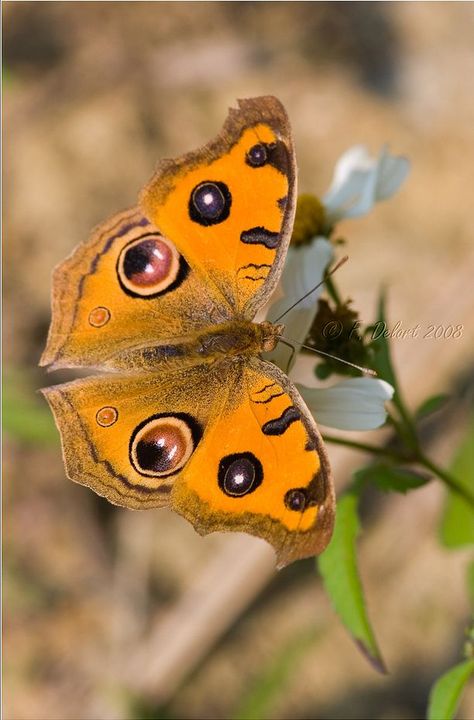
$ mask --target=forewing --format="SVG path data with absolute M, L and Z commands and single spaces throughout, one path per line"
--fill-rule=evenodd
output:
M 212 323 L 225 321 L 230 315 L 230 310 L 221 294 L 207 286 L 201 275 L 193 271 L 171 241 L 136 207 L 115 216 L 98 227 L 87 241 L 76 248 L 74 253 L 54 269 L 52 292 L 52 319 L 46 348 L 41 359 L 40 365 L 52 365 L 51 369 L 75 366 L 128 368 L 127 355 L 136 347 L 148 347 L 172 343 Z
M 218 288 L 237 314 L 251 319 L 272 292 L 281 272 L 293 224 L 296 192 L 296 169 L 293 145 L 288 118 L 282 105 L 276 98 L 268 96 L 238 101 L 238 109 L 231 109 L 221 132 L 217 138 L 199 150 L 159 164 L 155 175 L 142 193 L 141 204 L 145 212 L 176 245 L 191 267 L 203 273 L 209 286 Z

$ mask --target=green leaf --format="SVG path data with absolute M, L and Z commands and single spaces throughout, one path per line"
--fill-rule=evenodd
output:
M 259 720 L 265 718 L 272 717 L 272 707 L 282 696 L 288 683 L 306 654 L 316 640 L 318 632 L 315 628 L 306 629 L 281 647 L 276 656 L 264 671 L 247 694 L 242 698 L 237 709 L 233 714 L 234 720 Z
M 359 530 L 359 523 L 357 509 L 359 499 L 356 490 L 353 488 L 339 498 L 334 533 L 331 543 L 318 560 L 320 572 L 326 589 L 336 611 L 358 646 L 377 670 L 383 674 L 387 671 L 375 638 L 367 613 L 362 586 L 357 566 L 356 551 L 356 541 Z
M 454 716 L 464 688 L 474 670 L 474 660 L 467 660 L 456 665 L 438 679 L 432 688 L 430 693 L 427 716 L 429 720 L 451 720 Z
M 416 411 L 415 416 L 417 420 L 419 420 L 433 413 L 439 409 L 449 400 L 449 396 L 445 394 L 439 394 L 426 399 L 419 407 Z
M 52 415 L 46 404 L 30 386 L 26 372 L 5 371 L 4 376 L 2 405 L 3 403 L 3 412 L 4 428 L 7 433 L 16 439 L 27 443 L 38 444 L 50 444 L 57 443 L 58 436 Z
M 474 543 L 474 512 L 471 506 L 457 493 L 448 492 L 440 528 L 440 537 L 443 544 L 449 548 L 456 548 Z M 463 487 L 469 490 L 472 488 L 472 480 L 474 476 L 474 416 L 469 425 L 466 435 L 458 449 L 450 469 L 452 474 Z
M 368 481 L 379 489 L 385 492 L 392 491 L 404 493 L 410 490 L 418 488 L 430 481 L 430 476 L 424 474 L 408 468 L 392 466 L 384 463 L 376 463 L 361 469 L 355 473 L 356 482 Z

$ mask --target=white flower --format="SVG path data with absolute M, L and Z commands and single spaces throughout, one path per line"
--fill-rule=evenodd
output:
M 342 155 L 336 166 L 331 187 L 323 199 L 326 216 L 331 226 L 342 218 L 358 217 L 370 211 L 376 202 L 387 199 L 397 191 L 410 171 L 408 159 L 390 155 L 385 146 L 381 149 L 378 158 L 372 158 L 364 146 L 355 146 Z M 267 319 L 275 323 L 284 313 L 283 321 L 286 327 L 284 337 L 295 344 L 295 350 L 305 341 L 317 311 L 317 300 L 322 291 L 322 286 L 306 297 L 307 293 L 321 281 L 325 271 L 333 257 L 333 246 L 326 237 L 316 237 L 310 243 L 299 246 L 290 246 L 281 280 L 271 302 L 263 311 Z M 319 424 L 344 430 L 372 430 L 382 425 L 386 418 L 385 402 L 393 397 L 394 388 L 383 380 L 361 377 L 341 381 L 328 388 L 310 387 L 296 383 L 299 391 Z M 280 342 L 273 352 L 265 356 L 288 374 L 297 356 L 291 349 Z M 311 383 L 314 376 L 312 364 L 309 375 Z M 291 375 L 298 378 L 298 366 Z M 291 306 L 299 300 L 298 304 L 286 313 Z
M 376 428 L 383 424 L 386 418 L 384 402 L 392 397 L 394 390 L 386 381 L 362 377 L 342 381 L 329 388 L 308 387 L 297 383 L 298 389 L 318 423 L 332 427 L 347 430 L 367 430 Z M 266 318 L 274 323 L 293 304 L 302 298 L 322 280 L 324 272 L 333 257 L 333 246 L 326 238 L 318 237 L 309 244 L 289 248 L 287 259 L 280 283 L 274 296 L 274 301 L 266 311 Z M 317 312 L 317 300 L 323 289 L 322 285 L 286 314 L 282 320 L 285 324 L 284 338 L 303 344 Z M 295 343 L 296 354 L 281 342 L 274 350 L 264 356 L 288 373 L 299 349 Z M 309 368 L 309 377 L 313 378 L 313 362 Z M 298 377 L 298 367 L 293 374 L 293 378 Z
M 300 393 L 319 424 L 345 430 L 367 430 L 377 428 L 385 422 L 386 414 L 384 403 L 392 397 L 394 390 L 386 381 L 363 377 L 341 381 L 328 388 L 309 387 L 296 383 Z M 264 311 L 268 320 L 276 322 L 281 314 L 304 296 L 322 280 L 323 275 L 333 256 L 333 246 L 325 237 L 317 237 L 309 244 L 289 248 L 284 270 L 278 287 L 273 297 L 273 303 Z M 287 313 L 282 320 L 285 325 L 284 336 L 290 341 L 295 341 L 295 353 L 287 346 L 280 342 L 275 350 L 265 356 L 288 374 L 299 349 L 297 343 L 304 343 L 317 311 L 317 300 L 323 289 L 322 285 Z M 298 377 L 298 367 L 292 374 L 293 378 Z M 313 362 L 308 377 L 313 378 Z
M 358 377 L 345 380 L 327 388 L 315 388 L 297 384 L 297 387 L 305 402 L 319 424 L 343 430 L 370 430 L 381 426 L 385 421 L 386 417 L 385 402 L 392 398 L 394 389 L 390 384 L 382 380 L 363 377 Z
M 318 309 L 317 300 L 323 289 L 322 285 L 305 299 L 301 300 L 309 291 L 322 281 L 324 273 L 333 256 L 333 246 L 325 237 L 317 237 L 308 244 L 289 248 L 283 273 L 278 287 L 273 297 L 273 301 L 266 313 L 266 319 L 274 323 L 292 304 L 299 302 L 296 306 L 286 314 L 282 320 L 288 330 L 288 338 L 299 343 L 304 343 Z M 268 354 L 267 359 L 281 367 L 284 371 L 288 371 L 288 364 L 292 353 L 291 349 L 280 342 L 275 350 Z
M 351 148 L 344 153 L 337 162 L 331 186 L 323 199 L 326 215 L 331 225 L 343 218 L 353 218 L 368 213 L 376 202 L 387 199 L 397 191 L 407 176 L 410 168 L 408 159 L 403 157 L 390 155 L 385 146 L 381 149 L 378 158 L 371 157 L 366 147 L 359 145 Z

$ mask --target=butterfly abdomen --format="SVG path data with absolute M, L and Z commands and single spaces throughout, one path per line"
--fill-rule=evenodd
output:
M 235 320 L 224 323 L 216 324 L 181 337 L 170 338 L 168 342 L 149 346 L 139 346 L 122 352 L 111 361 L 111 366 L 131 371 L 160 371 L 165 369 L 170 372 L 173 368 L 180 370 L 225 359 L 236 358 L 246 359 L 274 349 L 283 330 L 283 325 L 272 325 L 269 321 L 258 324 L 247 320 Z

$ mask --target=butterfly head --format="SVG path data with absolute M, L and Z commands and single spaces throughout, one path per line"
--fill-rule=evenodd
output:
M 271 352 L 277 345 L 285 327 L 283 324 L 274 324 L 268 321 L 264 321 L 258 325 L 260 336 L 261 352 Z

